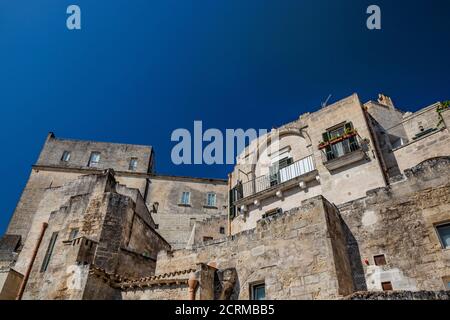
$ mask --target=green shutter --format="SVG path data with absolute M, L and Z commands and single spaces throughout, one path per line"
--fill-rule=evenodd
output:
M 328 142 L 329 140 L 329 134 L 328 132 L 324 132 L 322 135 L 323 139 L 324 142 Z
M 347 122 L 345 125 L 345 131 L 350 130 L 354 129 L 353 128 L 353 126 L 351 122 Z

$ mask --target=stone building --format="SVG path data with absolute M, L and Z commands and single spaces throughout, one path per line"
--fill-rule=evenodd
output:
M 181 177 L 156 174 L 154 168 L 154 153 L 152 147 L 61 139 L 49 134 L 20 199 L 6 233 L 0 240 L 0 299 L 49 299 L 273 299 L 448 299 L 450 280 L 450 113 L 447 102 L 433 104 L 414 113 L 399 111 L 390 97 L 380 94 L 377 100 L 363 103 L 354 95 L 307 114 L 253 141 L 238 157 L 236 165 L 228 180 Z

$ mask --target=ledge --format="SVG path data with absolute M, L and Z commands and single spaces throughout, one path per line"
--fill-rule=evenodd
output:
M 332 171 L 348 165 L 358 161 L 362 160 L 367 157 L 365 153 L 362 149 L 358 149 L 358 150 L 348 153 L 342 156 L 335 159 L 324 162 L 324 166 L 330 171 Z
M 193 205 L 189 204 L 178 203 L 177 205 L 181 207 L 193 207 L 191 206 Z
M 254 200 L 262 200 L 270 197 L 275 195 L 277 191 L 281 190 L 282 191 L 293 188 L 293 187 L 298 186 L 299 181 L 303 181 L 306 183 L 315 180 L 315 178 L 318 174 L 318 170 L 316 169 L 314 170 L 292 179 L 276 185 L 264 190 L 254 194 L 238 200 L 233 204 L 237 206 L 252 204 Z

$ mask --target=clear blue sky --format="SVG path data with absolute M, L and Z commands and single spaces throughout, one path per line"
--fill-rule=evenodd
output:
M 0 235 L 4 231 L 48 131 L 54 131 L 59 137 L 154 145 L 157 157 L 157 172 L 208 177 L 225 177 L 230 167 L 217 165 L 174 166 L 170 160 L 171 143 L 170 134 L 176 128 L 193 128 L 193 120 L 203 120 L 204 126 L 210 128 L 270 128 L 295 119 L 302 113 L 316 109 L 330 93 L 333 101 L 357 92 L 363 100 L 374 99 L 380 91 L 390 95 L 402 109 L 415 110 L 439 100 L 450 99 L 450 0 L 419 1 L 277 0 L 70 0 L 9 1 L 0 0 L 0 139 L 2 150 L 0 161 Z M 370 31 L 365 27 L 367 6 L 374 3 L 382 8 L 382 31 Z M 69 4 L 78 4 L 82 11 L 82 31 L 69 31 L 66 27 L 66 9 Z

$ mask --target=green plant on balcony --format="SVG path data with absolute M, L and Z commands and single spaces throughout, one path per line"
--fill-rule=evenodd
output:
M 330 136 L 330 137 L 328 141 L 321 141 L 318 146 L 319 150 L 326 148 L 327 146 L 335 144 L 352 137 L 357 135 L 358 133 L 356 129 L 352 128 L 345 128 L 344 132 L 342 135 L 338 135 L 340 134 Z

